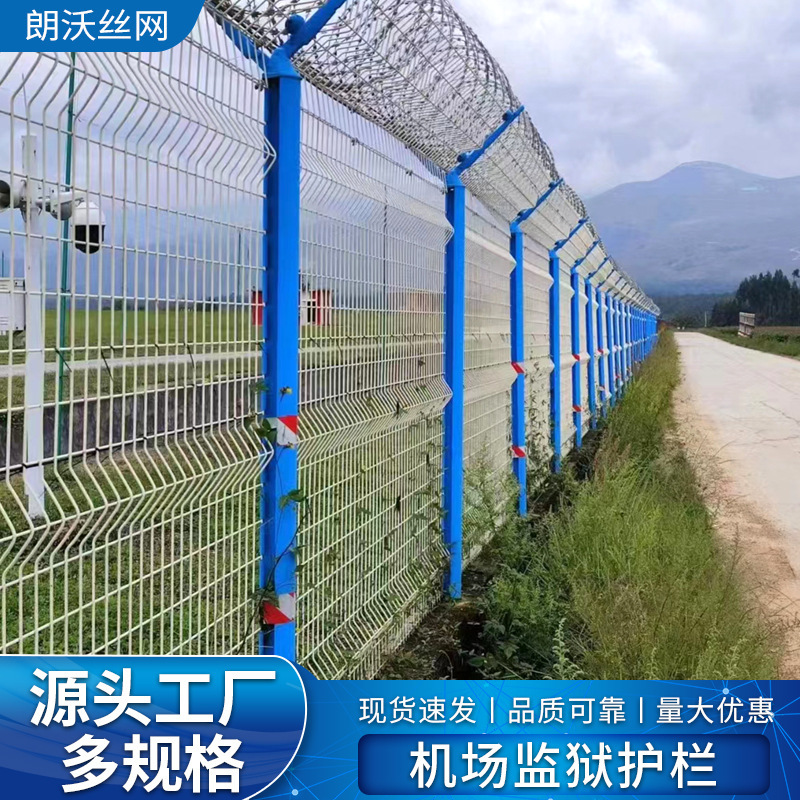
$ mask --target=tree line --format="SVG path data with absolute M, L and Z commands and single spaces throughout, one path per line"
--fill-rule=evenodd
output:
M 717 327 L 738 325 L 740 312 L 755 313 L 757 325 L 792 326 L 800 325 L 800 268 L 796 269 L 788 276 L 779 269 L 774 272 L 768 272 L 748 277 L 741 282 L 733 297 L 721 300 L 714 304 L 711 316 L 711 325 Z

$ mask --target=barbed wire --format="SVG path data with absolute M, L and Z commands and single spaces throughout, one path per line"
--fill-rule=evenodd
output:
M 459 154 L 479 147 L 488 133 L 496 128 L 505 112 L 521 105 L 501 67 L 475 33 L 447 0 L 349 0 L 311 43 L 294 57 L 295 67 L 308 82 L 349 109 L 385 129 L 425 161 L 446 172 L 456 165 Z M 525 111 L 478 164 L 463 176 L 470 191 L 497 214 L 509 221 L 521 210 L 532 206 L 552 181 L 560 178 L 552 152 Z M 325 3 L 321 0 L 205 0 L 205 7 L 217 22 L 228 21 L 268 53 L 282 43 L 285 20 L 296 14 L 307 16 Z M 559 188 L 561 227 L 568 229 L 588 213 L 578 193 L 564 182 Z M 589 222 L 588 233 L 599 239 L 598 233 Z M 627 275 L 624 280 L 643 295 Z

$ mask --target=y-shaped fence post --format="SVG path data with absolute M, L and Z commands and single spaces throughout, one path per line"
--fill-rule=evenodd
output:
M 588 222 L 588 218 L 582 218 L 568 236 L 556 242 L 549 252 L 549 272 L 552 280 L 549 297 L 549 334 L 552 369 L 550 375 L 550 406 L 553 458 L 552 466 L 553 472 L 560 473 L 562 452 L 561 387 L 561 312 L 560 277 L 560 251 L 578 232 Z
M 445 314 L 444 377 L 452 395 L 444 410 L 443 517 L 443 539 L 449 555 L 447 572 L 445 576 L 445 589 L 453 599 L 461 598 L 463 561 L 463 493 L 464 475 L 463 452 L 464 426 L 465 274 L 466 250 L 466 188 L 462 180 L 463 173 L 477 162 L 489 148 L 524 110 L 522 106 L 515 111 L 506 112 L 501 125 L 488 136 L 481 147 L 473 151 L 459 155 L 457 165 L 446 176 L 446 214 L 453 231 L 445 252 L 444 308 Z
M 618 323 L 620 331 L 620 341 L 621 345 L 620 356 L 620 377 L 621 387 L 623 394 L 627 387 L 627 371 L 626 367 L 627 361 L 627 343 L 625 317 L 626 316 L 624 299 L 620 298 L 618 301 Z
M 620 354 L 620 373 L 623 390 L 627 390 L 628 377 L 627 370 L 627 357 L 628 345 L 626 325 L 626 311 L 624 298 L 620 297 L 618 306 L 619 312 L 620 337 L 622 348 Z
M 286 41 L 267 56 L 254 42 L 225 20 L 222 29 L 240 51 L 260 67 L 266 81 L 265 104 L 265 138 L 275 151 L 275 161 L 264 177 L 263 238 L 262 322 L 264 339 L 263 358 L 262 414 L 270 430 L 263 435 L 273 448 L 272 457 L 264 465 L 262 473 L 260 547 L 260 587 L 264 593 L 274 587 L 278 607 L 263 602 L 259 652 L 296 660 L 296 539 L 297 535 L 299 338 L 301 129 L 301 78 L 290 60 L 301 48 L 310 43 L 346 0 L 329 0 L 307 20 L 298 14 L 288 18 L 285 25 Z
M 512 389 L 512 448 L 513 470 L 519 484 L 518 508 L 520 515 L 524 516 L 527 512 L 527 452 L 525 386 L 525 336 L 524 271 L 524 234 L 520 226 L 531 217 L 563 182 L 563 178 L 549 183 L 548 188 L 537 200 L 534 206 L 519 212 L 510 225 L 510 251 L 515 263 L 510 277 L 511 321 L 511 358 L 512 366 L 517 374 Z
M 610 391 L 610 408 L 615 406 L 618 394 L 617 369 L 616 363 L 617 359 L 618 338 L 615 323 L 615 302 L 610 290 L 607 293 L 608 317 L 610 350 L 609 361 L 609 378 L 611 386 Z
M 278 48 L 269 60 L 266 73 L 268 84 L 266 98 L 267 139 L 275 149 L 276 161 L 266 176 L 265 250 L 266 254 L 262 291 L 264 300 L 263 323 L 265 345 L 263 355 L 263 414 L 276 429 L 273 457 L 265 468 L 262 481 L 261 586 L 266 589 L 272 576 L 278 603 L 273 625 L 262 633 L 262 652 L 280 655 L 292 660 L 296 657 L 295 599 L 296 595 L 296 562 L 294 550 L 297 525 L 297 511 L 293 502 L 283 503 L 281 499 L 298 489 L 297 438 L 298 422 L 299 323 L 297 305 L 300 277 L 299 269 L 301 80 L 290 61 Z
M 633 364 L 634 348 L 633 339 L 632 316 L 632 307 L 630 303 L 626 302 L 625 308 L 626 310 L 626 332 L 628 349 L 627 362 L 628 376 L 630 381 L 633 376 Z
M 604 318 L 603 292 L 599 287 L 594 290 L 596 299 L 597 313 L 598 382 L 601 395 L 599 406 L 600 412 L 605 416 L 607 412 L 608 386 L 606 375 L 606 345 L 604 341 L 604 331 L 605 327 Z
M 582 424 L 581 361 L 580 320 L 581 291 L 580 282 L 580 267 L 601 242 L 597 238 L 583 256 L 575 261 L 570 271 L 572 294 L 570 307 L 571 313 L 571 345 L 573 360 L 571 371 L 573 424 L 575 428 L 575 445 L 579 450 L 582 446 Z M 587 349 L 589 327 L 587 325 Z
M 620 320 L 621 320 L 621 307 L 619 298 L 615 297 L 613 301 L 616 351 L 615 356 L 615 377 L 617 385 L 616 396 L 620 399 L 624 390 L 621 366 L 622 359 L 623 343 Z
M 584 280 L 584 285 L 586 300 L 586 314 L 587 348 L 589 355 L 587 374 L 589 412 L 590 410 L 590 423 L 593 430 L 597 425 L 597 385 L 601 386 L 600 391 L 604 393 L 605 372 L 604 368 L 603 355 L 602 308 L 600 289 L 594 290 L 591 283 L 592 280 L 610 260 L 607 255 L 595 270 L 586 276 Z M 596 298 L 596 312 L 592 307 Z M 598 378 L 595 382 L 596 364 Z M 604 399 L 600 398 L 602 407 Z
M 638 326 L 639 348 L 639 361 L 641 362 L 646 358 L 645 345 L 645 324 L 647 311 L 640 309 L 638 315 Z
M 605 371 L 604 380 L 604 398 L 602 408 L 603 417 L 607 416 L 609 408 L 614 405 L 614 339 L 612 321 L 612 300 L 608 291 L 603 292 L 602 288 L 615 272 L 616 268 L 612 263 L 612 268 L 597 287 L 598 305 L 598 330 L 605 328 L 606 336 L 606 354 L 601 358 L 601 376 Z M 605 309 L 601 309 L 604 301 Z M 600 347 L 602 352 L 602 341 Z
M 638 326 L 639 348 L 639 362 L 643 361 L 645 357 L 645 326 L 646 312 L 640 309 L 638 316 Z

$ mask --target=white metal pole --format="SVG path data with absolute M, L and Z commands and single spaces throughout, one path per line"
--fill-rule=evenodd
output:
M 24 415 L 25 437 L 25 464 L 24 475 L 28 504 L 28 514 L 34 518 L 44 516 L 45 501 L 43 429 L 44 371 L 44 328 L 42 283 L 43 279 L 43 248 L 41 211 L 35 204 L 41 193 L 39 177 L 36 135 L 22 136 L 22 147 L 26 185 L 25 303 L 26 313 L 26 331 L 25 410 Z

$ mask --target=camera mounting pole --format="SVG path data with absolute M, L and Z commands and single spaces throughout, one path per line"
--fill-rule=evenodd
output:
M 36 201 L 40 194 L 37 136 L 25 134 L 22 138 L 22 147 L 25 182 L 25 192 L 21 209 L 24 217 L 26 230 L 25 243 L 25 301 L 26 319 L 25 342 L 24 420 L 25 432 L 24 479 L 28 503 L 28 514 L 35 519 L 45 515 L 44 448 L 44 329 L 43 306 L 43 258 L 41 211 Z

